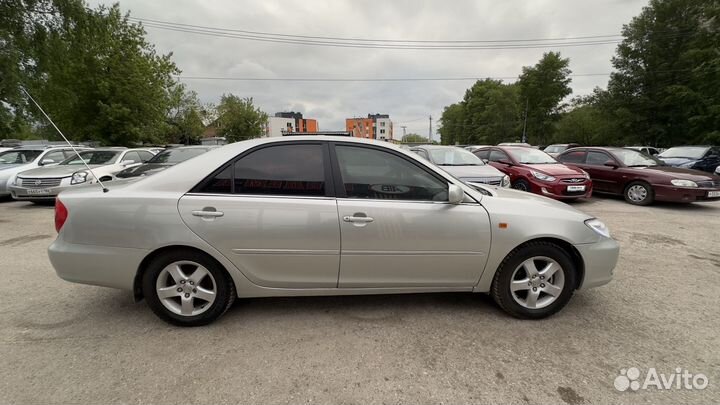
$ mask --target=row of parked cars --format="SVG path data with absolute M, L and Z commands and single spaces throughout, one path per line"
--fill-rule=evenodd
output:
M 559 200 L 565 200 L 590 197 L 593 192 L 620 195 L 629 203 L 637 205 L 647 205 L 657 201 L 681 202 L 712 201 L 720 199 L 720 148 L 708 146 L 686 146 L 670 148 L 662 152 L 650 147 L 584 147 L 574 144 L 550 145 L 543 151 L 526 144 L 502 144 L 497 146 L 472 146 L 464 148 L 431 145 L 411 147 L 411 151 L 438 165 L 465 182 L 497 185 L 535 193 Z
M 203 153 L 216 146 L 194 146 L 171 148 L 129 148 L 117 147 L 97 148 L 61 146 L 21 146 L 0 151 L 0 198 L 10 196 L 14 199 L 40 203 L 47 202 L 52 203 L 61 191 L 85 184 L 102 183 L 151 174 Z

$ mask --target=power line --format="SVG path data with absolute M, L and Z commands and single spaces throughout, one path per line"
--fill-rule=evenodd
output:
M 184 80 L 207 80 L 230 81 L 258 81 L 303 82 L 397 82 L 420 81 L 473 81 L 485 79 L 500 80 L 508 80 L 517 79 L 519 76 L 486 76 L 464 77 L 411 78 L 406 77 L 402 78 L 285 78 L 281 77 L 271 78 L 233 77 L 192 76 L 177 75 L 176 78 Z M 604 76 L 608 76 L 612 73 L 580 73 L 568 75 L 572 77 Z

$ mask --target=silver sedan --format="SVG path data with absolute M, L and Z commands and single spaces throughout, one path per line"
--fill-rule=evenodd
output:
M 57 274 L 67 281 L 131 290 L 161 318 L 174 324 L 188 326 L 207 324 L 222 315 L 238 297 L 417 293 L 450 291 L 489 293 L 501 308 L 517 318 L 544 318 L 565 307 L 575 291 L 609 283 L 620 250 L 603 223 L 562 203 L 539 196 L 493 186 L 470 186 L 411 152 L 387 144 L 344 137 L 300 136 L 251 140 L 228 145 L 138 181 L 114 182 L 106 194 L 97 185 L 61 192 L 56 205 L 55 222 L 59 235 L 48 251 Z

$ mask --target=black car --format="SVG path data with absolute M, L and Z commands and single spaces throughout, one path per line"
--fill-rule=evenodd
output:
M 667 165 L 671 166 L 698 170 L 713 173 L 720 164 L 720 147 L 714 146 L 680 146 L 670 148 L 656 156 Z
M 212 149 L 218 148 L 220 146 L 186 146 L 167 149 L 159 153 L 149 160 L 144 164 L 123 170 L 116 174 L 116 178 L 128 178 L 152 175 L 167 168 L 202 154 Z

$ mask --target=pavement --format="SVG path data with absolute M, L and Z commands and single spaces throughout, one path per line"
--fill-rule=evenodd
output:
M 478 294 L 438 294 L 387 296 L 240 299 L 222 319 L 205 328 L 180 328 L 169 326 L 155 317 L 143 302 L 134 303 L 130 292 L 68 283 L 57 278 L 44 251 L 55 237 L 52 208 L 21 202 L 0 202 L 0 293 L 3 309 L 0 313 L 0 403 L 24 404 L 89 403 L 165 404 L 176 403 L 531 403 L 604 404 L 637 403 L 688 404 L 717 402 L 720 397 L 719 301 L 720 287 L 720 203 L 636 207 L 614 198 L 595 198 L 572 205 L 605 221 L 623 247 L 613 283 L 596 289 L 578 292 L 564 310 L 547 320 L 519 321 L 504 314 L 488 297 Z M 658 388 L 618 391 L 614 384 L 621 371 L 633 367 L 641 371 L 637 381 L 642 384 L 651 368 L 669 380 L 678 369 L 708 377 L 706 389 Z

